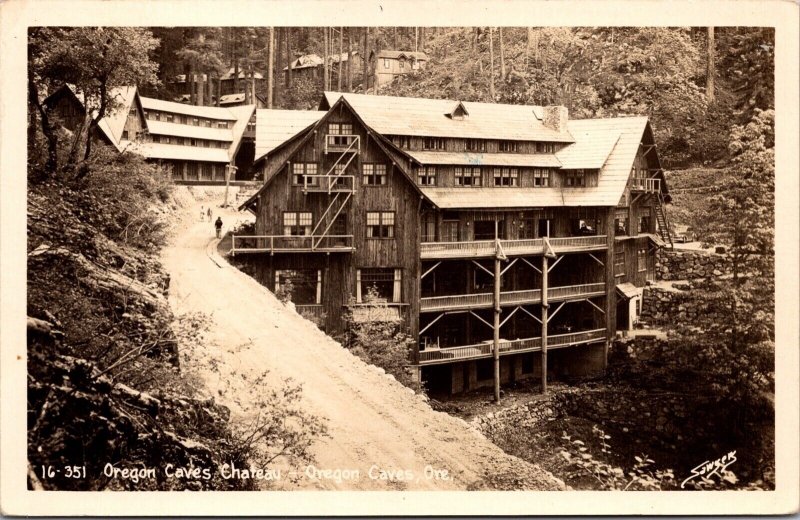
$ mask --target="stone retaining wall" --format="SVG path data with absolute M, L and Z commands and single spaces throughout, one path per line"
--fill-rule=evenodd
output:
M 661 280 L 690 280 L 702 278 L 716 277 L 731 273 L 730 255 L 702 251 L 667 250 L 662 248 L 658 250 L 656 257 L 656 270 L 657 278 Z

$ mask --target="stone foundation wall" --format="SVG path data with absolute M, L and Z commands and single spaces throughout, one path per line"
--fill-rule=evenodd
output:
M 697 323 L 697 319 L 702 316 L 704 320 L 711 319 L 720 323 L 724 322 L 726 318 L 720 311 L 722 307 L 709 307 L 706 302 L 695 297 L 698 292 L 717 290 L 712 281 L 695 280 L 687 282 L 673 283 L 668 286 L 645 286 L 643 293 L 643 304 L 640 319 L 651 327 L 685 325 L 693 325 Z
M 690 280 L 703 278 L 716 277 L 731 273 L 730 255 L 724 254 L 718 254 L 711 252 L 697 251 L 667 250 L 662 248 L 658 250 L 656 257 L 656 275 L 659 280 Z

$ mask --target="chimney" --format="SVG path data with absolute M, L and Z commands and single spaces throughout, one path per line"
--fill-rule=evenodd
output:
M 544 106 L 543 121 L 544 126 L 559 133 L 567 131 L 568 109 L 564 106 Z

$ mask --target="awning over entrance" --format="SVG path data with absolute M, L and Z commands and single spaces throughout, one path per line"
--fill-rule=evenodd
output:
M 641 289 L 636 287 L 634 284 L 626 282 L 618 285 L 616 287 L 617 290 L 624 298 L 629 299 L 640 296 L 641 292 Z

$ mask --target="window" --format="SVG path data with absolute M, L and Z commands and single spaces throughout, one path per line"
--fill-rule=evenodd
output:
M 596 223 L 588 219 L 571 219 L 572 236 L 576 236 L 597 235 L 597 227 Z
M 173 122 L 174 119 L 174 115 L 172 114 L 166 114 L 166 121 L 169 122 Z
M 531 218 L 522 218 L 520 225 L 519 239 L 531 239 L 535 238 L 534 231 L 535 233 L 535 219 Z
M 586 187 L 586 180 L 585 173 L 583 169 L 578 169 L 576 170 L 569 170 L 565 171 L 565 185 L 569 187 Z
M 353 125 L 349 123 L 328 123 L 328 133 L 327 142 L 329 145 L 340 146 L 347 146 L 351 144 L 353 140 Z
M 386 185 L 386 164 L 366 163 L 362 164 L 363 184 L 366 185 Z
M 417 169 L 418 179 L 419 184 L 425 186 L 432 186 L 436 185 L 436 166 L 422 166 Z
M 623 276 L 626 274 L 625 265 L 625 252 L 623 248 L 619 250 L 615 250 L 614 255 L 614 272 L 615 276 Z
M 493 170 L 494 186 L 512 187 L 518 185 L 518 168 L 509 168 L 505 167 L 503 168 L 494 168 Z
M 443 138 L 429 137 L 425 137 L 423 140 L 423 150 L 445 150 L 445 141 Z
M 533 175 L 534 187 L 548 187 L 550 184 L 550 170 L 545 168 L 534 168 Z
M 542 142 L 537 142 L 535 146 L 536 153 L 555 153 L 555 147 L 554 143 Z
M 199 118 L 196 118 L 196 117 L 192 119 L 192 125 L 197 126 L 199 126 Z
M 128 138 L 128 130 L 123 130 L 122 135 L 122 139 L 127 140 Z
M 402 270 L 393 268 L 363 268 L 356 271 L 357 284 L 356 291 L 356 297 L 357 303 L 361 303 L 367 300 L 369 295 L 373 295 L 379 301 L 397 303 L 401 302 L 402 274 Z
M 160 121 L 160 113 L 158 112 L 154 112 L 154 120 L 156 121 Z
M 469 152 L 486 152 L 486 141 L 481 139 L 467 139 L 465 142 L 465 150 Z
M 217 128 L 227 129 L 228 126 L 226 122 L 220 122 L 222 121 L 218 122 L 217 123 Z
M 210 128 L 211 126 L 211 121 L 208 119 L 203 119 L 202 124 L 203 122 L 202 126 Z
M 322 282 L 322 271 L 314 269 L 295 269 L 291 270 L 276 270 L 275 275 L 275 292 L 277 293 L 282 290 L 287 291 L 290 295 L 292 302 L 299 305 L 321 304 Z M 287 289 L 291 286 L 291 290 Z
M 202 140 L 202 147 L 208 148 L 211 146 L 211 142 L 207 140 Z
M 387 212 L 367 212 L 367 223 L 366 221 L 367 238 L 394 238 L 394 212 L 389 211 Z
M 312 229 L 312 212 L 284 212 L 283 217 L 284 235 L 289 236 L 310 236 Z
M 643 272 L 641 271 L 646 271 L 647 267 L 647 247 L 639 247 L 637 250 L 637 259 L 638 271 Z
M 501 220 L 496 223 L 494 220 L 476 220 L 474 223 L 474 240 L 494 240 L 495 238 L 504 239 L 505 237 L 505 221 Z M 496 237 L 495 231 L 497 231 L 497 235 Z
M 172 138 L 169 136 L 163 136 L 162 141 L 165 144 L 172 144 Z
M 319 181 L 317 175 L 318 171 L 318 167 L 317 163 L 306 163 L 298 162 L 292 164 L 292 173 L 293 185 L 302 186 L 308 185 L 311 186 L 317 186 Z M 309 177 L 306 182 L 305 177 Z
M 615 236 L 625 236 L 628 234 L 627 229 L 627 218 L 623 217 L 615 218 Z
M 144 110 L 144 116 L 146 119 L 150 119 L 150 112 L 146 110 Z
M 160 143 L 161 141 L 161 136 L 157 134 L 152 134 L 151 136 L 153 144 L 154 143 Z
M 642 216 L 640 217 L 639 228 L 639 232 L 642 233 L 651 233 L 650 218 L 649 216 Z
M 193 146 L 197 146 L 197 139 L 192 138 L 191 140 L 190 138 L 190 145 Z
M 456 186 L 466 186 L 481 187 L 481 168 L 477 167 L 455 167 L 455 182 Z
M 519 148 L 518 147 L 519 143 L 516 141 L 501 140 L 499 143 L 499 152 L 518 152 Z
M 415 59 L 413 59 L 411 63 L 411 68 L 415 70 L 419 68 L 419 61 Z
M 399 65 L 400 69 L 404 69 L 405 67 L 405 61 L 404 59 L 400 59 L 399 61 Z
M 401 149 L 410 149 L 410 138 L 407 136 L 399 136 L 395 135 L 391 137 L 391 142 Z
M 383 64 L 385 69 L 389 69 L 390 67 L 390 61 L 388 58 L 384 58 L 383 60 Z

